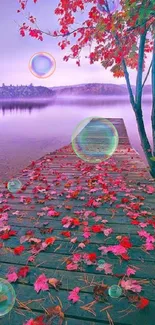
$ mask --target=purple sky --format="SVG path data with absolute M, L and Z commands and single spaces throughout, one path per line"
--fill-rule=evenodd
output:
M 1 25 L 0 32 L 1 45 L 0 58 L 0 85 L 4 82 L 6 85 L 11 84 L 17 85 L 33 83 L 35 85 L 41 85 L 49 87 L 85 83 L 90 83 L 94 82 L 124 84 L 125 82 L 124 78 L 113 78 L 112 73 L 109 71 L 104 69 L 98 62 L 93 65 L 90 65 L 88 59 L 84 59 L 88 52 L 84 49 L 81 63 L 82 67 L 77 67 L 74 60 L 71 60 L 67 63 L 63 61 L 63 57 L 66 53 L 66 50 L 62 51 L 57 44 L 58 40 L 51 37 L 46 36 L 43 42 L 38 41 L 28 36 L 23 38 L 19 35 L 17 22 L 18 23 L 25 21 L 25 17 L 15 11 L 19 8 L 17 0 L 1 0 L 0 21 Z M 58 25 L 58 16 L 54 16 L 54 10 L 59 0 L 38 0 L 38 4 L 34 5 L 33 0 L 29 0 L 27 11 L 37 17 L 37 22 L 41 29 L 46 30 L 48 29 L 52 31 L 56 29 Z M 35 52 L 47 52 L 52 54 L 56 58 L 57 66 L 55 73 L 47 79 L 39 79 L 31 74 L 28 68 L 29 59 Z M 135 85 L 135 72 L 131 70 L 131 83 Z M 147 66 L 148 68 L 150 60 L 148 58 Z M 147 84 L 150 84 L 150 79 L 148 79 Z

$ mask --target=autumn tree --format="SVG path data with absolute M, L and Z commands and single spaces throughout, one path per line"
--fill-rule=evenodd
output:
M 88 57 L 91 65 L 96 61 L 100 62 L 105 69 L 109 68 L 115 78 L 125 77 L 131 105 L 135 114 L 141 142 L 150 170 L 151 175 L 155 178 L 155 0 L 120 0 L 120 8 L 113 13 L 110 12 L 108 2 L 111 0 L 60 0 L 55 12 L 59 17 L 58 21 L 60 26 L 59 30 L 52 31 L 44 31 L 39 28 L 36 18 L 30 15 L 27 18 L 29 22 L 20 26 L 20 33 L 23 37 L 27 33 L 32 37 L 42 41 L 45 34 L 59 39 L 58 44 L 62 50 L 70 46 L 70 54 L 64 56 L 64 61 L 71 59 L 75 59 L 77 65 L 80 66 L 80 62 L 82 50 L 85 47 L 90 48 Z M 142 98 L 144 86 L 150 72 L 152 75 L 152 116 L 151 114 L 152 129 L 153 147 L 151 147 L 145 128 L 143 117 L 142 104 Z M 137 74 L 136 81 L 136 93 L 134 94 L 131 86 L 129 69 L 135 69 Z M 143 81 L 143 73 L 145 69 L 148 52 L 152 54 L 152 59 L 149 68 L 146 73 Z M 19 0 L 20 6 L 19 12 L 25 9 L 29 1 L 25 1 Z M 97 7 L 98 2 L 102 7 L 104 4 L 104 10 L 102 13 Z M 80 24 L 77 19 L 81 11 Z M 29 0 L 36 3 L 38 0 Z

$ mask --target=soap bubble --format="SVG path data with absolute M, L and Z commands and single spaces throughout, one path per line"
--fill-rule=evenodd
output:
M 83 160 L 90 163 L 99 163 L 108 159 L 112 156 L 116 149 L 118 145 L 118 134 L 116 129 L 112 123 L 106 119 L 97 117 L 90 117 L 81 121 L 76 128 L 73 133 L 71 140 L 73 149 L 77 156 Z
M 14 193 L 18 192 L 21 188 L 22 187 L 22 183 L 17 179 L 12 179 L 12 180 L 8 182 L 7 186 L 8 190 L 12 193 Z
M 55 60 L 51 54 L 45 52 L 41 52 L 33 55 L 30 60 L 29 65 L 30 72 L 35 76 L 39 78 L 47 78 L 51 76 L 54 72 L 56 68 L 56 64 Z
M 97 7 L 100 12 L 105 13 L 103 12 L 109 13 L 107 12 L 113 13 L 118 9 L 119 5 L 120 5 L 119 0 L 98 0 L 97 3 Z
M 13 307 L 15 303 L 16 295 L 14 289 L 10 283 L 4 279 L 0 278 L 0 317 L 4 316 L 5 315 L 10 312 Z
M 110 297 L 115 298 L 119 298 L 121 296 L 122 292 L 122 288 L 120 286 L 116 285 L 112 285 L 108 290 L 108 293 Z

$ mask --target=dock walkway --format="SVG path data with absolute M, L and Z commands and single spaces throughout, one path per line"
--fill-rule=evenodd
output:
M 122 119 L 108 119 L 116 126 L 119 136 L 119 145 L 112 158 L 98 165 L 85 163 L 76 156 L 70 144 L 34 162 L 17 176 L 23 186 L 20 193 L 13 195 L 7 191 L 2 183 L 0 189 L 0 278 L 6 278 L 7 274 L 16 281 L 12 283 L 16 293 L 16 304 L 10 313 L 0 319 L 0 325 L 48 325 L 52 324 L 75 325 L 95 325 L 99 324 L 108 325 L 155 325 L 155 185 L 139 155 L 131 148 L 125 127 Z M 120 298 L 111 298 L 108 294 L 109 287 L 114 284 L 122 286 L 123 291 Z M 78 302 L 74 302 L 68 299 L 72 289 L 76 289 L 70 297 Z M 102 259 L 105 261 L 100 270 L 98 261 Z M 34 288 L 37 278 L 42 275 L 39 280 Z M 38 318 L 35 322 L 28 320 Z M 2 231 L 3 226 L 9 227 Z M 42 290 L 35 292 L 37 288 Z

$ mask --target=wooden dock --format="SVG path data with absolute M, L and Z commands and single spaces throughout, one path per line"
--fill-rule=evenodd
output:
M 0 232 L 0 278 L 6 278 L 6 274 L 16 273 L 18 278 L 13 284 L 16 294 L 16 304 L 10 313 L 0 319 L 0 325 L 25 325 L 29 320 L 41 316 L 34 322 L 29 322 L 28 325 L 49 325 L 53 324 L 74 325 L 95 325 L 100 324 L 109 325 L 155 325 L 155 185 L 139 155 L 131 148 L 126 130 L 122 119 L 108 119 L 116 126 L 119 136 L 119 145 L 112 158 L 97 165 L 85 163 L 76 156 L 70 145 L 45 156 L 32 164 L 17 176 L 23 186 L 19 194 L 11 195 L 2 183 L 0 189 L 0 227 L 9 225 L 12 232 L 6 231 Z M 108 294 L 109 287 L 114 284 L 122 286 L 123 292 L 120 298 L 111 298 Z M 49 290 L 36 292 L 34 284 L 41 274 L 45 275 L 40 282 L 41 289 L 44 277 L 44 289 L 49 286 Z M 71 291 L 78 286 L 80 292 L 74 295 L 80 297 L 76 303 L 68 299 Z M 98 262 L 101 258 L 105 260 L 104 268 L 98 271 Z M 105 255 L 100 254 L 109 247 L 109 252 Z M 63 219 L 66 215 L 69 219 Z M 92 123 L 93 119 L 87 127 Z

